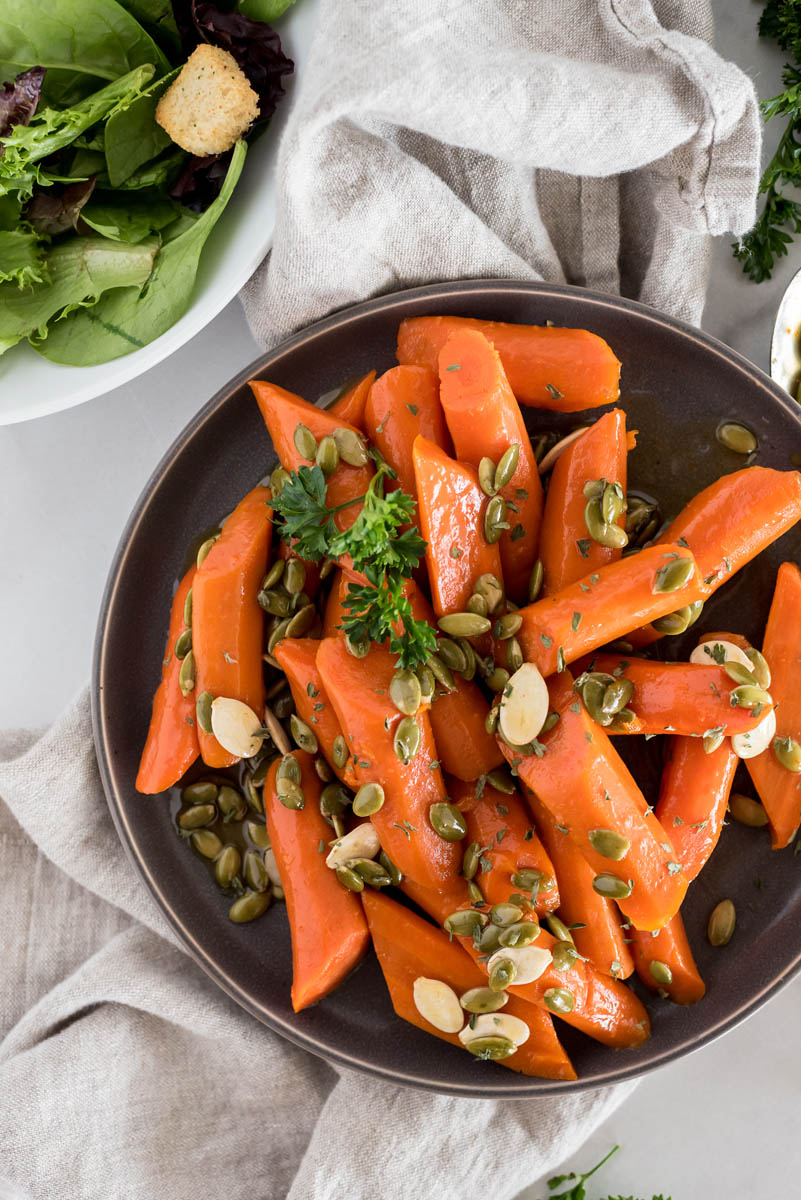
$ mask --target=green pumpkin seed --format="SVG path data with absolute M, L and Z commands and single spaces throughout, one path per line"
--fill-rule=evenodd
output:
M 490 545 L 498 542 L 502 536 L 504 531 L 510 527 L 506 519 L 506 501 L 500 496 L 496 495 L 487 502 L 484 518 L 484 535 L 486 540 Z
M 340 883 L 348 890 L 354 892 L 360 892 L 364 890 L 365 883 L 361 876 L 354 870 L 346 866 L 336 867 L 336 876 Z
M 606 523 L 603 518 L 600 498 L 595 498 L 588 501 L 584 511 L 584 523 L 592 539 L 605 547 L 623 549 L 628 543 L 628 537 L 624 530 L 619 525 Z
M 478 577 L 474 586 L 474 594 L 483 598 L 487 605 L 488 614 L 493 614 L 504 601 L 504 591 L 499 579 L 490 573 L 485 573 Z
M 305 805 L 305 795 L 301 787 L 296 783 L 289 779 L 282 780 L 281 789 L 277 791 L 277 795 L 280 802 L 285 808 L 296 811 L 302 810 Z
M 327 784 L 333 780 L 334 776 L 332 771 L 326 760 L 319 756 L 314 761 L 314 766 L 315 772 L 322 783 Z
M 757 681 L 752 672 L 736 661 L 726 660 L 722 665 L 725 673 L 737 684 L 742 685 L 758 686 Z
M 801 745 L 789 735 L 782 738 L 775 738 L 772 745 L 775 756 L 781 765 L 790 772 L 797 773 L 801 772 Z
M 334 817 L 341 817 L 347 810 L 351 802 L 350 793 L 339 783 L 331 783 L 322 789 L 319 800 L 319 807 L 322 816 L 331 824 Z
M 772 698 L 767 691 L 754 685 L 745 684 L 737 687 L 730 692 L 730 705 L 750 709 L 760 705 L 772 704 Z
M 613 716 L 620 712 L 628 703 L 634 693 L 634 686 L 630 679 L 621 677 L 605 688 L 600 710 L 606 715 Z
M 758 446 L 758 441 L 753 432 L 743 425 L 735 422 L 725 422 L 719 426 L 716 432 L 716 440 L 726 448 L 736 453 L 746 456 L 755 452 Z
M 496 704 L 491 707 L 485 719 L 484 723 L 486 732 L 492 736 L 496 733 L 498 726 L 500 711 L 500 706 Z
M 692 626 L 699 618 L 704 609 L 704 601 L 698 600 L 685 607 L 688 609 L 689 613 L 688 627 Z
M 490 497 L 494 497 L 498 490 L 495 483 L 496 473 L 496 468 L 494 462 L 488 457 L 482 457 L 479 464 L 478 471 L 478 477 L 479 485 L 486 496 Z
M 200 568 L 205 559 L 218 539 L 219 535 L 213 535 L 204 541 L 200 546 L 197 552 L 196 561 L 197 568 Z
M 575 1006 L 575 998 L 572 992 L 566 988 L 548 988 L 543 995 L 543 1000 L 547 1008 L 554 1013 L 559 1014 L 566 1014 L 572 1012 Z
M 321 470 L 326 479 L 335 473 L 339 465 L 339 452 L 334 438 L 327 434 L 319 441 L 315 457 L 316 464 Z
M 679 590 L 687 585 L 693 576 L 695 568 L 693 560 L 688 558 L 678 557 L 659 567 L 655 574 L 652 590 L 653 594 L 668 593 Z
M 595 876 L 592 886 L 596 893 L 606 898 L 618 900 L 626 898 L 632 894 L 632 884 L 612 874 L 603 873 Z
M 273 703 L 273 715 L 280 721 L 285 719 L 293 713 L 295 708 L 293 699 L 290 692 L 285 692 L 276 697 Z M 274 742 L 276 738 L 271 734 Z M 281 745 L 276 747 L 281 750 Z
M 205 691 L 197 697 L 196 704 L 196 719 L 197 725 L 205 734 L 212 734 L 211 713 L 211 708 L 214 698 L 210 692 Z
M 477 593 L 473 593 L 468 600 L 466 606 L 467 611 L 478 616 L 486 618 L 489 612 L 488 604 L 485 598 Z
M 662 986 L 666 987 L 673 983 L 673 979 L 672 970 L 667 964 L 658 960 L 655 960 L 649 963 L 649 973 L 655 982 Z
M 356 859 L 348 865 L 356 872 L 365 883 L 375 888 L 389 886 L 392 882 L 391 876 L 381 864 L 371 859 Z
M 289 619 L 282 619 L 275 627 L 270 634 L 267 645 L 268 649 L 268 653 L 272 655 L 276 645 L 286 636 L 290 621 Z
M 283 467 L 279 465 L 273 471 L 270 476 L 270 486 L 272 491 L 275 496 L 279 496 L 284 486 L 290 479 L 290 473 L 286 471 Z
M 628 495 L 627 500 L 626 523 L 626 532 L 631 536 L 637 534 L 652 518 L 656 510 L 656 506 L 640 497 Z
M 587 480 L 583 486 L 582 492 L 585 499 L 590 500 L 600 500 L 603 494 L 605 486 L 605 479 L 598 479 L 596 480 Z
M 332 759 L 335 767 L 339 770 L 343 769 L 348 759 L 349 755 L 347 744 L 344 735 L 338 734 L 334 741 L 332 749 Z
M 506 664 L 509 671 L 513 674 L 523 665 L 524 659 L 522 649 L 519 642 L 516 637 L 510 637 L 506 642 Z
M 508 948 L 513 947 L 527 946 L 538 938 L 540 931 L 539 923 L 532 921 L 520 921 L 503 928 L 500 934 L 499 939 L 501 945 Z
M 557 724 L 560 719 L 560 714 L 556 711 L 551 710 L 548 714 L 542 728 L 541 733 L 547 733 Z
M 594 850 L 603 857 L 615 861 L 621 861 L 627 854 L 631 845 L 629 839 L 615 830 L 607 829 L 594 829 L 589 831 L 588 838 Z
M 436 685 L 436 681 L 432 671 L 426 666 L 419 666 L 416 670 L 418 681 L 420 688 L 421 703 L 429 704 L 432 700 L 434 695 Z
M 403 669 L 396 672 L 391 679 L 389 689 L 390 697 L 395 707 L 402 713 L 411 717 L 418 711 L 422 700 L 422 689 L 417 675 L 411 669 Z
M 496 667 L 486 678 L 487 685 L 492 692 L 498 692 L 503 690 L 509 682 L 510 676 L 509 671 L 501 667 Z
M 229 909 L 228 914 L 230 920 L 235 923 L 246 923 L 259 917 L 265 913 L 271 904 L 271 895 L 269 891 L 260 893 L 249 891 L 242 896 L 235 900 Z
M 274 589 L 263 589 L 258 594 L 258 603 L 263 610 L 272 616 L 283 618 L 289 615 L 291 602 L 290 598 L 285 592 Z
M 768 817 L 763 806 L 754 799 L 746 795 L 738 793 L 732 793 L 729 798 L 728 807 L 733 819 L 740 823 L 750 827 L 765 827 L 768 823 Z
M 302 780 L 302 773 L 300 765 L 297 759 L 291 753 L 284 756 L 276 769 L 276 787 L 279 792 L 281 789 L 282 780 L 290 780 L 299 785 Z
M 614 482 L 606 485 L 601 496 L 601 513 L 603 521 L 609 525 L 616 523 L 626 507 L 625 497 L 620 483 Z
M 556 914 L 548 913 L 545 918 L 549 928 L 555 938 L 559 941 L 574 944 L 573 934 L 568 927 Z
M 620 731 L 624 729 L 626 725 L 635 720 L 636 714 L 629 707 L 624 707 L 614 716 L 609 726 L 610 732 Z
M 240 820 L 244 818 L 247 812 L 247 804 L 241 793 L 236 789 L 228 785 L 224 785 L 220 788 L 218 800 L 219 808 L 225 824 L 233 820 Z
M 179 636 L 175 643 L 174 652 L 177 659 L 184 660 L 192 648 L 192 632 L 191 628 L 186 628 Z
M 359 467 L 365 466 L 370 459 L 363 439 L 353 430 L 342 427 L 338 427 L 334 430 L 332 435 L 341 459 L 350 466 Z
M 477 669 L 478 659 L 470 643 L 463 638 L 459 638 L 458 643 L 465 656 L 466 665 L 464 670 L 460 673 L 465 680 L 469 681 L 473 679 Z
M 441 631 L 450 637 L 463 638 L 476 637 L 488 632 L 492 626 L 491 621 L 474 613 L 466 612 L 446 615 L 438 619 L 438 625 Z M 442 656 L 442 649 L 440 644 L 438 651 Z
M 294 444 L 297 451 L 301 457 L 309 461 L 314 461 L 317 449 L 317 441 L 311 430 L 304 423 L 298 423 L 295 429 L 293 437 Z
M 195 687 L 195 663 L 193 651 L 189 650 L 182 662 L 179 674 L 178 680 L 181 691 L 186 698 Z
M 488 923 L 487 915 L 472 908 L 457 910 L 449 915 L 443 923 L 443 927 L 448 934 L 460 937 L 473 937 L 476 931 L 485 927 Z
M 369 782 L 358 789 L 352 803 L 353 811 L 356 816 L 363 817 L 368 817 L 378 812 L 383 807 L 385 800 L 384 788 L 377 782 Z
M 511 875 L 510 880 L 513 887 L 518 888 L 530 895 L 534 895 L 551 890 L 554 886 L 554 879 L 536 868 L 526 868 Z
M 218 785 L 209 781 L 198 781 L 183 788 L 181 794 L 181 799 L 184 804 L 212 804 L 216 802 L 219 790 Z
M 536 601 L 541 591 L 544 579 L 544 570 L 542 562 L 538 559 L 533 567 L 529 581 L 528 588 L 528 601 L 530 604 Z
M 250 850 L 245 853 L 244 864 L 244 875 L 247 885 L 255 892 L 263 892 L 269 889 L 270 883 L 268 874 L 261 856 L 258 852 Z
M 564 941 L 557 941 L 552 948 L 552 964 L 555 970 L 562 972 L 569 970 L 573 968 L 578 958 L 578 953 L 574 944 Z
M 478 939 L 478 944 L 477 948 L 482 955 L 489 955 L 500 949 L 500 927 L 493 924 L 488 924 L 481 933 Z
M 472 880 L 476 874 L 478 867 L 481 854 L 481 848 L 478 842 L 471 842 L 467 847 L 464 852 L 462 863 L 461 872 L 465 879 Z
M 496 621 L 493 627 L 493 635 L 496 639 L 501 641 L 506 640 L 514 636 L 519 630 L 523 623 L 523 618 L 519 613 L 518 612 L 508 613 Z
M 517 1047 L 511 1039 L 501 1036 L 485 1036 L 471 1039 L 466 1044 L 466 1049 L 475 1057 L 481 1060 L 494 1061 L 500 1061 L 509 1057 L 516 1052 Z
M 495 471 L 494 480 L 495 489 L 499 491 L 510 483 L 517 469 L 519 459 L 520 447 L 519 443 L 513 443 L 507 449 L 499 461 Z
M 498 767 L 489 772 L 486 777 L 487 782 L 495 789 L 505 794 L 510 795 L 516 791 L 516 786 L 514 781 L 503 767 Z
M 285 898 L 285 894 L 282 886 L 278 884 L 273 884 L 270 893 L 266 893 L 269 895 L 276 901 L 283 901 Z
M 703 737 L 703 745 L 705 753 L 710 754 L 717 750 L 723 742 L 726 735 L 722 729 L 715 732 L 708 734 Z
M 396 756 L 404 765 L 408 765 L 418 752 L 422 738 L 420 727 L 417 721 L 411 717 L 404 717 L 397 726 L 393 741 L 393 746 Z
M 491 922 L 500 927 L 504 927 L 511 926 L 521 921 L 524 914 L 522 908 L 517 905 L 510 903 L 501 903 L 493 905 L 490 910 L 489 917 Z
M 193 591 L 191 587 L 187 593 L 184 604 L 183 617 L 183 622 L 186 627 L 191 627 L 192 623 L 193 603 Z
M 302 592 L 305 586 L 307 575 L 306 567 L 300 559 L 294 557 L 288 559 L 282 582 L 286 590 L 291 596 Z
M 460 1004 L 465 1011 L 478 1014 L 490 1013 L 501 1010 L 508 1001 L 507 995 L 503 992 L 496 992 L 488 987 L 478 987 L 467 990 L 460 998 Z
M 362 659 L 366 657 L 370 649 L 370 641 L 367 637 L 359 640 L 352 639 L 349 635 L 345 635 L 345 642 L 346 648 L 351 655 L 358 659 Z
M 585 706 L 590 717 L 598 723 L 604 726 L 611 724 L 611 716 L 603 711 L 603 704 L 607 688 L 611 684 L 606 684 L 596 676 L 590 675 L 585 680 L 580 689 L 580 693 Z
M 492 969 L 489 976 L 489 986 L 492 991 L 501 992 L 512 985 L 517 975 L 517 969 L 513 961 L 507 958 L 502 958 L 497 960 Z
M 512 892 L 509 896 L 509 902 L 518 906 L 525 912 L 534 913 L 536 910 L 536 905 L 532 903 L 531 897 L 518 892 Z
M 426 665 L 433 675 L 437 683 L 447 691 L 453 691 L 455 686 L 452 669 L 448 667 L 442 657 L 434 653 L 427 660 Z M 440 639 L 440 643 L 445 639 Z M 455 643 L 450 643 L 455 646 Z
M 275 588 L 282 579 L 286 566 L 286 560 L 280 557 L 275 560 L 270 568 L 262 583 L 262 590 L 269 590 Z
M 378 860 L 383 866 L 393 886 L 398 886 L 401 884 L 403 876 L 397 867 L 383 850 L 379 855 Z
M 177 822 L 180 828 L 187 831 L 202 828 L 213 824 L 217 818 L 217 810 L 215 804 L 196 804 L 179 813 L 177 818 Z
M 195 850 L 204 857 L 208 859 L 212 859 L 216 858 L 223 848 L 223 844 L 220 838 L 214 833 L 207 829 L 198 829 L 191 833 L 190 840 Z
M 236 846 L 230 844 L 225 846 L 215 861 L 214 872 L 216 881 L 221 888 L 227 889 L 232 886 L 235 878 L 238 874 L 241 866 L 241 854 Z
M 259 850 L 263 851 L 271 849 L 271 841 L 265 825 L 254 822 L 248 822 L 247 827 L 247 832 L 250 839 Z
M 468 895 L 472 904 L 477 905 L 485 905 L 485 899 L 483 893 L 477 883 L 473 880 L 467 880 L 467 887 Z
M 736 920 L 736 911 L 733 902 L 729 899 L 724 899 L 717 904 L 710 915 L 707 930 L 707 934 L 710 944 L 717 947 L 726 945 L 730 942 L 735 930 Z
M 316 736 L 310 727 L 295 714 L 290 717 L 290 732 L 292 737 L 295 742 L 301 749 L 310 754 L 316 754 L 318 750 L 318 741 Z
M 691 622 L 691 606 L 684 606 L 679 609 L 656 619 L 652 623 L 653 628 L 658 632 L 666 636 L 678 636 L 686 631 Z
M 771 674 L 769 666 L 765 658 L 757 649 L 749 647 L 745 652 L 746 656 L 752 664 L 752 670 L 758 686 L 768 689 L 771 683 Z
M 285 636 L 292 638 L 300 638 L 308 634 L 317 619 L 317 611 L 314 605 L 310 603 L 299 609 L 291 619 L 288 624 L 285 631 Z
M 439 836 L 449 842 L 459 841 L 467 835 L 467 826 L 463 815 L 457 807 L 445 801 L 432 804 L 429 809 L 429 820 L 432 826 Z

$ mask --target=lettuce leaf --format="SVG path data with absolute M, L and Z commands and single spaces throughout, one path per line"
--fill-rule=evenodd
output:
M 81 221 L 105 238 L 130 244 L 136 244 L 176 222 L 180 216 L 179 207 L 158 194 L 144 198 L 124 197 L 118 198 L 112 195 L 104 199 L 91 202 L 81 213 Z
M 44 259 L 45 246 L 39 240 L 34 232 L 19 230 L 0 230 L 0 283 L 11 282 L 21 288 L 36 283 L 44 283 L 48 277 Z M 0 286 L 0 295 L 4 292 Z

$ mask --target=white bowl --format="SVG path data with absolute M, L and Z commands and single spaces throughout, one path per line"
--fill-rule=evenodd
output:
M 271 246 L 275 220 L 276 198 L 275 168 L 279 139 L 293 102 L 297 76 L 301 72 L 313 34 L 318 0 L 299 0 L 276 25 L 286 52 L 295 62 L 295 72 L 286 83 L 286 93 L 268 129 L 250 146 L 242 174 L 227 208 L 210 235 L 202 253 L 194 292 L 189 309 L 170 329 L 140 350 L 104 364 L 85 367 L 61 366 L 40 356 L 25 342 L 0 357 L 0 425 L 13 424 L 64 410 L 89 400 L 135 378 L 168 357 L 216 317 L 252 275 Z

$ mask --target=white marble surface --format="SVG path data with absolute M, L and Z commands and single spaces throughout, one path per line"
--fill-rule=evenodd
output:
M 0 430 L 0 472 L 4 514 L 0 526 L 0 628 L 3 632 L 0 726 L 48 723 L 88 677 L 97 611 L 109 563 L 128 512 L 162 454 L 202 402 L 258 352 L 236 302 L 203 333 L 152 372 L 94 402 L 53 417 Z M 575 1165 L 589 1166 L 617 1141 L 624 1146 L 589 1193 L 590 1199 L 611 1192 L 647 1196 L 660 1191 L 676 1200 L 740 1200 L 801 1193 L 801 1149 L 798 1138 L 801 1058 L 801 980 L 797 980 L 748 1022 L 717 1043 L 645 1079 L 631 1098 L 575 1159 Z M 766 368 L 771 327 L 781 291 L 801 262 L 801 245 L 795 247 L 770 284 L 751 285 L 732 260 L 726 239 L 716 246 L 704 327 Z M 773 94 L 779 87 L 780 54 L 756 40 L 755 23 L 761 7 L 750 0 L 715 0 L 720 50 L 750 72 L 762 97 Z M 527 1190 L 526 1200 L 546 1195 L 543 1185 Z

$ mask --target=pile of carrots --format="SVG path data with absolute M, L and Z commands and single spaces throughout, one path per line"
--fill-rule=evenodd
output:
M 616 403 L 621 366 L 607 343 L 588 331 L 432 316 L 402 322 L 395 368 L 360 380 L 325 411 L 265 380 L 250 382 L 284 475 L 314 465 L 296 434 L 302 425 L 317 444 L 346 432 L 379 453 L 395 474 L 392 484 L 415 498 L 426 561 L 403 585 L 415 618 L 431 623 L 441 641 L 429 674 L 435 678 L 411 714 L 395 707 L 398 661 L 386 643 L 354 648 L 341 629 L 351 584 L 364 582 L 348 561 L 303 563 L 309 618 L 300 636 L 277 636 L 258 599 L 272 563 L 294 559 L 293 545 L 275 538 L 272 488 L 259 485 L 243 499 L 178 586 L 137 789 L 154 794 L 177 784 L 198 758 L 215 772 L 233 765 L 239 756 L 217 738 L 203 705 L 232 700 L 252 714 L 253 753 L 272 751 L 262 795 L 266 826 L 287 903 L 293 954 L 292 1002 L 296 1012 L 321 1000 L 358 964 L 373 942 L 397 1015 L 458 1047 L 527 1075 L 566 1080 L 577 1078 L 554 1027 L 561 1019 L 611 1048 L 638 1047 L 650 1034 L 649 1012 L 625 980 L 636 972 L 645 987 L 681 1005 L 697 1002 L 705 990 L 685 935 L 680 905 L 718 842 L 740 753 L 766 813 L 776 850 L 791 842 L 801 815 L 801 692 L 796 681 L 801 649 L 801 572 L 792 562 L 781 565 L 761 653 L 735 630 L 702 633 L 691 663 L 660 662 L 648 649 L 673 623 L 679 632 L 700 618 L 705 599 L 801 518 L 801 473 L 750 466 L 713 481 L 644 547 L 625 547 L 627 459 L 636 442 L 618 406 L 557 448 L 551 476 L 542 473 L 519 406 L 570 413 Z M 659 801 L 652 808 L 614 746 L 617 737 L 661 735 L 667 744 Z M 326 502 L 331 509 L 362 497 L 375 471 L 374 457 L 339 461 L 326 478 Z M 297 728 L 313 732 L 313 747 L 288 750 L 264 697 L 282 672 L 291 691 Z M 365 802 L 334 817 L 319 798 L 332 778 Z M 402 720 L 416 724 L 411 756 L 398 754 L 395 735 Z M 353 527 L 359 503 L 338 511 L 338 527 Z M 494 469 L 502 461 L 515 467 L 496 489 Z M 522 742 L 508 736 L 511 727 L 529 730 Z

